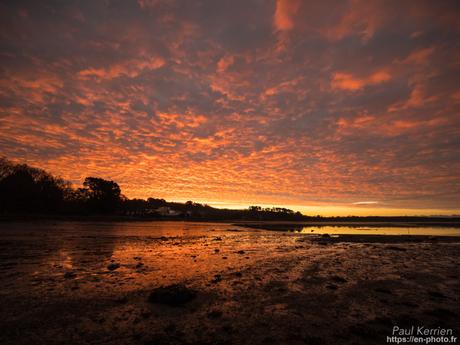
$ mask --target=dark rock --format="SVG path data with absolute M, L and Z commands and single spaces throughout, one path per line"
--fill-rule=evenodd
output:
M 232 334 L 236 332 L 235 331 L 234 328 L 230 325 L 225 325 L 222 327 L 222 331 L 223 331 L 228 334 Z
M 141 314 L 140 314 L 143 319 L 147 319 L 150 318 L 151 314 L 150 312 L 146 311 L 142 311 Z
M 332 279 L 334 282 L 339 283 L 345 283 L 348 281 L 344 278 L 339 276 L 333 276 Z
M 171 323 L 167 325 L 164 329 L 165 332 L 169 334 L 172 333 L 176 332 L 177 328 L 176 324 L 172 323 Z
M 322 338 L 314 336 L 310 336 L 308 335 L 303 337 L 303 340 L 305 344 L 314 345 L 322 345 L 326 343 Z
M 64 278 L 67 279 L 72 279 L 76 277 L 76 273 L 72 271 L 68 271 L 64 273 Z
M 430 297 L 437 299 L 442 299 L 447 297 L 442 293 L 437 291 L 436 291 L 429 291 L 428 294 Z
M 135 268 L 138 269 L 142 268 L 144 265 L 142 262 L 140 262 L 136 264 Z
M 120 264 L 118 263 L 113 262 L 111 263 L 107 266 L 107 268 L 108 270 L 113 271 L 119 268 L 120 266 Z
M 220 274 L 216 274 L 211 282 L 214 284 L 218 283 L 223 280 L 222 279 L 222 278 Z
M 221 317 L 223 313 L 222 312 L 217 310 L 212 310 L 214 311 L 211 311 L 207 314 L 208 318 L 212 319 L 216 319 Z
M 213 241 L 222 241 L 222 238 L 220 237 L 215 237 L 214 236 Z
M 376 288 L 375 291 L 378 292 L 387 294 L 391 294 L 393 293 L 389 290 L 385 288 Z
M 222 259 L 227 259 L 227 257 L 225 256 L 223 256 Z
M 175 344 L 178 342 L 173 342 L 173 338 L 172 340 L 168 335 L 162 334 L 154 334 L 154 335 L 147 336 L 149 337 L 144 341 L 144 345 L 170 345 Z
M 240 272 L 236 272 L 234 273 L 236 277 L 242 277 L 242 273 Z
M 219 253 L 221 251 L 218 249 L 214 249 L 215 254 L 216 253 Z
M 331 238 L 331 236 L 329 234 L 325 233 L 326 234 L 322 234 L 321 237 L 324 238 Z
M 237 251 L 237 254 L 245 254 L 245 251 L 244 250 L 241 250 Z
M 120 296 L 116 298 L 115 301 L 117 303 L 121 304 L 125 304 L 129 301 L 128 300 L 127 296 Z
M 197 292 L 181 284 L 174 284 L 168 286 L 160 287 L 152 291 L 148 298 L 149 302 L 154 303 L 163 304 L 176 307 L 183 305 L 191 301 L 196 298 Z

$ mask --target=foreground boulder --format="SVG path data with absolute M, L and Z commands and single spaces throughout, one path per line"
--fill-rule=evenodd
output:
M 118 263 L 110 263 L 107 267 L 108 270 L 113 271 L 119 268 L 120 266 L 120 264 Z
M 148 300 L 152 303 L 164 304 L 165 305 L 174 306 L 174 307 L 183 305 L 191 301 L 196 298 L 197 292 L 181 284 L 174 284 L 168 286 L 160 287 L 153 290 L 150 294 Z

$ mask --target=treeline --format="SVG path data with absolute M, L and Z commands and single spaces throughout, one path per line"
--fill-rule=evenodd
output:
M 42 169 L 31 167 L 26 164 L 15 164 L 4 158 L 0 158 L 0 211 L 4 214 L 54 214 L 63 213 L 86 214 L 91 213 L 108 214 L 120 211 L 124 198 L 117 183 L 94 177 L 86 177 L 82 188 L 73 188 L 71 184 L 60 177 L 56 177 Z
M 182 218 L 220 220 L 242 219 L 255 220 L 304 220 L 308 218 L 301 214 L 285 208 L 262 208 L 254 205 L 245 210 L 216 209 L 210 206 L 190 201 L 184 203 L 168 202 L 163 199 L 150 198 L 146 199 L 129 199 L 123 195 L 119 186 L 116 182 L 96 177 L 87 177 L 81 188 L 74 188 L 71 183 L 44 170 L 24 164 L 16 164 L 4 158 L 0 158 L 0 215 L 76 215 L 80 216 L 91 215 L 111 215 L 140 218 Z
M 96 215 L 113 216 L 131 219 L 185 219 L 208 220 L 227 220 L 294 221 L 340 223 L 345 222 L 365 222 L 382 223 L 387 222 L 428 223 L 433 225 L 451 223 L 460 224 L 460 217 L 415 217 L 411 216 L 391 217 L 369 216 L 359 217 L 355 216 L 337 217 L 306 216 L 292 210 L 278 207 L 264 208 L 255 205 L 243 210 L 219 209 L 210 206 L 190 201 L 185 203 L 169 202 L 163 199 L 154 198 L 142 199 L 129 199 L 123 195 L 119 185 L 115 182 L 96 177 L 87 177 L 80 188 L 73 187 L 71 183 L 59 177 L 56 177 L 42 169 L 32 167 L 26 164 L 16 164 L 4 158 L 0 158 L 0 216 L 21 216 L 36 215 L 91 216 Z

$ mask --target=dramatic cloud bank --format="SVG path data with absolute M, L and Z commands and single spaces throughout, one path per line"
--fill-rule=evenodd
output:
M 128 197 L 160 197 L 168 199 L 205 201 L 226 204 L 267 204 L 303 206 L 311 205 L 353 209 L 425 209 L 429 212 L 458 213 L 460 202 L 460 9 L 458 1 L 310 1 L 289 0 L 267 1 L 181 1 L 142 0 L 135 1 L 17 1 L 0 4 L 0 155 L 39 166 L 79 184 L 89 174 L 117 180 Z

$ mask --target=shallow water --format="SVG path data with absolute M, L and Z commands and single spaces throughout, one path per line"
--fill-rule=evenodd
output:
M 93 222 L 19 222 L 1 224 L 0 239 L 0 274 L 10 278 L 0 283 L 0 289 L 8 293 L 33 289 L 38 291 L 49 290 L 64 292 L 75 290 L 97 293 L 98 288 L 105 288 L 110 285 L 119 290 L 128 291 L 152 285 L 161 285 L 189 279 L 209 280 L 215 273 L 239 267 L 245 267 L 264 257 L 268 250 L 273 256 L 285 254 L 287 246 L 296 245 L 294 236 L 259 230 L 249 229 L 222 223 L 170 222 L 115 222 L 111 223 Z M 120 264 L 119 268 L 111 271 L 107 267 L 112 263 Z M 292 237 L 287 243 L 282 238 L 286 237 Z M 71 280 L 65 275 L 72 272 Z
M 387 243 L 383 241 L 360 243 L 335 241 L 318 243 L 316 234 L 354 231 L 359 234 L 393 231 L 413 234 L 420 229 L 424 235 L 429 228 L 305 227 L 303 233 L 259 230 L 222 223 L 164 222 L 122 222 L 118 223 L 84 222 L 19 222 L 0 224 L 0 327 L 6 331 L 0 334 L 0 344 L 30 344 L 35 339 L 41 339 L 43 344 L 223 344 L 362 344 L 371 344 L 360 336 L 373 333 L 383 343 L 394 325 L 411 315 L 416 325 L 455 325 L 460 311 L 457 297 L 460 293 L 458 241 L 447 241 Z M 148 295 L 158 286 L 179 283 L 197 291 L 197 298 L 185 306 L 177 308 L 149 302 Z M 433 228 L 435 234 L 450 234 L 451 229 Z M 109 264 L 119 264 L 115 270 L 109 270 Z M 340 322 L 330 323 L 331 315 Z M 365 333 L 355 330 L 365 328 Z
M 336 234 L 431 235 L 460 236 L 460 228 L 424 227 L 390 227 L 308 226 L 300 230 L 283 232 L 251 229 L 226 223 L 158 221 L 152 222 L 22 222 L 0 224 L 0 274 L 9 278 L 0 283 L 0 288 L 8 292 L 33 289 L 61 291 L 78 289 L 91 293 L 112 283 L 125 292 L 152 285 L 160 285 L 190 279 L 197 279 L 204 283 L 215 274 L 236 269 L 241 270 L 265 259 L 268 252 L 271 258 L 281 257 L 297 246 L 299 237 L 303 235 Z M 107 266 L 113 263 L 120 264 L 117 269 L 110 271 Z M 65 275 L 71 272 L 71 279 Z
M 300 230 L 296 230 L 293 232 L 309 234 L 322 234 L 326 233 L 331 234 L 344 234 L 367 235 L 419 235 L 442 236 L 460 236 L 460 228 L 450 227 L 430 227 L 426 226 L 420 227 L 403 227 L 361 226 L 306 226 Z

